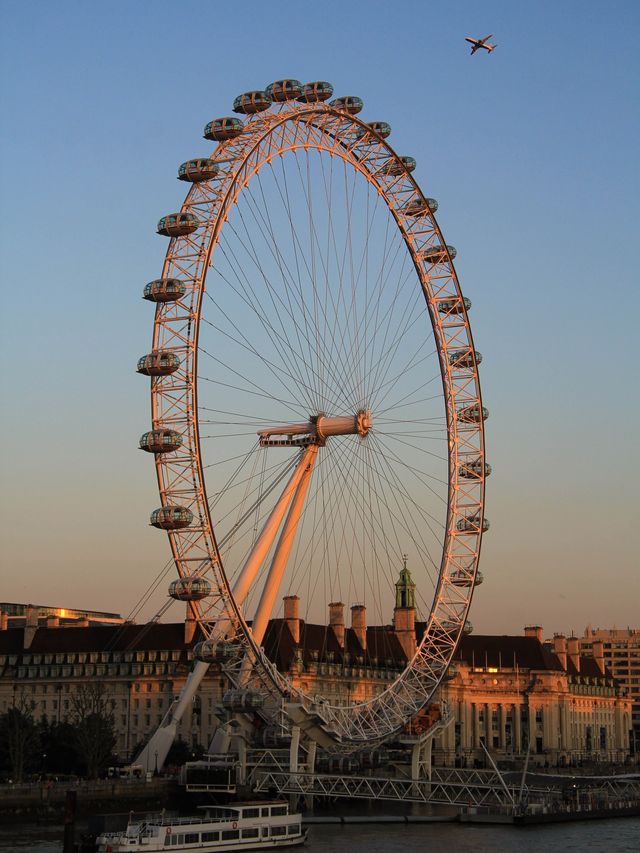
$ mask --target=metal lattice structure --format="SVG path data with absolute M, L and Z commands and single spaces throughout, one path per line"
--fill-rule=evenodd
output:
M 383 122 L 366 123 L 354 114 L 362 105 L 358 98 L 341 98 L 326 104 L 327 85 L 280 81 L 263 92 L 246 93 L 234 105 L 247 119 L 218 119 L 207 126 L 207 136 L 219 141 L 210 156 L 182 164 L 179 177 L 192 183 L 180 211 L 161 220 L 158 232 L 171 237 L 161 277 L 147 286 L 145 297 L 156 302 L 152 353 L 140 360 L 139 371 L 151 376 L 152 428 L 140 445 L 154 453 L 161 503 L 151 522 L 167 531 L 178 575 L 171 594 L 187 603 L 209 642 L 195 671 L 198 678 L 218 651 L 237 685 L 251 686 L 286 706 L 290 717 L 316 738 L 348 749 L 378 742 L 396 733 L 428 702 L 443 677 L 465 625 L 476 580 L 483 531 L 485 482 L 484 421 L 478 366 L 468 317 L 469 301 L 463 297 L 452 261 L 456 250 L 446 244 L 434 214 L 438 204 L 424 195 L 412 175 L 413 158 L 398 156 L 385 139 L 391 129 Z M 258 623 L 269 618 L 292 547 L 300 517 L 304 516 L 309 482 L 317 511 L 323 460 L 337 447 L 349 447 L 363 459 L 375 441 L 399 442 L 385 460 L 390 472 L 377 473 L 378 498 L 367 507 L 365 472 L 357 501 L 367 532 L 367 559 L 372 560 L 401 532 L 414 541 L 418 561 L 422 555 L 420 525 L 432 529 L 431 514 L 423 508 L 419 479 L 409 453 L 428 454 L 428 428 L 435 423 L 445 451 L 441 481 L 440 554 L 433 558 L 433 600 L 425 614 L 426 628 L 413 659 L 391 685 L 372 698 L 343 705 L 302 691 L 279 673 L 263 651 Z M 241 344 L 250 359 L 267 361 L 262 349 L 243 333 L 242 320 L 229 320 L 223 301 L 225 284 L 210 276 L 226 276 L 229 291 L 241 292 L 257 329 L 277 326 L 280 315 L 290 311 L 276 341 L 292 378 L 269 392 L 243 376 L 245 394 L 268 397 L 269 417 L 259 434 L 261 447 L 290 449 L 277 483 L 292 475 L 260 534 L 271 526 L 270 538 L 255 542 L 235 583 L 204 474 L 217 463 L 203 453 L 205 416 L 200 401 L 205 383 L 232 376 L 233 365 L 224 363 L 224 348 L 217 352 L 214 379 L 203 377 L 202 361 L 212 354 L 202 344 L 203 327 L 232 346 Z M 301 246 L 283 163 L 295 162 L 311 217 L 312 176 L 317 162 L 330 165 L 363 190 L 381 210 L 407 264 L 389 286 L 383 272 L 351 272 L 350 285 L 341 281 L 356 231 L 363 247 L 361 266 L 368 264 L 374 213 L 364 235 L 364 212 L 350 209 L 347 189 L 340 229 L 332 223 L 332 189 L 325 190 L 327 244 L 335 231 L 349 234 L 335 251 L 325 249 L 334 271 L 310 271 L 324 237 L 314 237 L 317 220 L 310 220 L 310 249 Z M 421 417 L 419 434 L 375 432 L 385 421 L 364 393 L 349 392 L 352 373 L 363 381 L 388 362 L 386 395 L 409 374 L 416 388 L 396 404 L 399 414 L 418 411 L 422 337 L 432 339 L 437 372 L 439 419 Z M 338 410 L 325 412 L 318 401 L 299 402 L 304 421 L 273 427 L 278 397 L 295 398 L 298 375 L 311 386 L 333 370 L 334 397 L 342 399 Z M 264 255 L 280 265 L 279 291 L 263 274 L 256 241 L 246 239 L 228 274 L 224 272 L 230 251 L 224 237 L 249 219 L 249 210 L 266 237 Z M 291 234 L 277 229 L 275 206 L 242 203 L 255 186 L 261 189 L 270 175 L 291 222 Z M 287 509 L 289 532 L 280 537 L 280 575 L 264 579 L 263 565 Z M 249 619 L 245 604 L 259 586 L 269 601 Z M 394 348 L 382 349 L 384 312 L 393 318 Z M 396 505 L 380 500 L 386 479 L 394 484 Z M 259 510 L 261 492 L 253 503 L 247 501 L 241 521 Z M 396 356 L 415 335 L 417 356 Z M 296 274 L 286 252 L 307 264 L 307 272 Z M 305 328 L 324 311 L 325 315 L 298 347 Z M 406 289 L 409 320 L 404 321 L 400 304 Z M 403 478 L 415 476 L 417 485 L 403 486 Z M 316 531 L 310 561 L 319 550 Z M 340 277 L 340 290 L 327 280 Z M 424 474 L 424 494 L 432 487 Z M 350 350 L 340 341 L 351 336 Z

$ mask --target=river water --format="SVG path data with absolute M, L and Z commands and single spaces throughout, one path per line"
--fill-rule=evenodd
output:
M 613 853 L 620 851 L 640 852 L 640 817 L 528 827 L 446 824 L 326 825 L 310 827 L 308 842 L 304 850 L 313 853 L 493 853 L 535 853 L 540 850 L 546 853 Z M 61 853 L 62 826 L 39 826 L 25 823 L 0 826 L 0 852 L 5 853 Z

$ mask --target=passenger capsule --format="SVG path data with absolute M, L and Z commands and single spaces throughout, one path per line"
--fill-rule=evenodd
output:
M 468 348 L 452 352 L 449 356 L 449 365 L 458 369 L 465 369 L 472 368 L 476 365 L 482 363 L 482 355 L 477 351 Z
M 198 183 L 210 180 L 216 177 L 219 171 L 219 165 L 213 161 L 207 158 L 196 158 L 187 161 L 181 164 L 178 171 L 178 179 L 188 182 L 194 183 Z
M 483 581 L 483 573 L 477 570 L 475 577 L 475 582 L 473 576 L 462 571 L 455 571 L 450 574 L 449 578 L 452 585 L 459 587 L 468 587 L 481 585 Z
M 463 632 L 465 635 L 469 635 L 473 633 L 474 627 L 472 623 L 468 620 L 467 620 L 463 628 Z
M 193 520 L 193 515 L 189 509 L 181 506 L 164 506 L 153 511 L 150 518 L 151 525 L 159 529 L 168 530 L 175 530 L 189 527 Z
M 415 169 L 417 164 L 415 158 L 408 156 L 401 156 L 392 158 L 380 168 L 380 172 L 385 175 L 394 176 L 399 176 L 408 172 L 413 172 Z
M 492 466 L 488 463 L 482 463 L 482 458 L 478 457 L 468 461 L 466 461 L 459 465 L 458 470 L 459 476 L 466 479 L 477 479 L 481 477 L 484 471 L 484 476 L 487 477 L 492 473 Z
M 253 114 L 267 110 L 271 105 L 271 99 L 265 91 L 261 90 L 255 90 L 238 95 L 235 99 L 233 105 L 234 112 L 248 114 Z
M 184 576 L 172 581 L 169 587 L 169 596 L 175 600 L 184 601 L 198 601 L 203 599 L 211 593 L 211 584 L 206 578 L 198 576 Z
M 479 423 L 486 420 L 490 416 L 487 408 L 483 406 L 481 409 L 476 403 L 457 409 L 457 419 L 460 421 L 470 423 Z
M 438 208 L 438 204 L 435 199 L 418 196 L 409 200 L 402 209 L 403 213 L 408 216 L 418 216 L 428 212 L 434 213 Z
M 374 121 L 372 122 L 368 122 L 365 127 L 359 127 L 355 132 L 355 136 L 358 138 L 362 138 L 368 135 L 370 130 L 374 132 L 379 136 L 386 139 L 391 133 L 391 128 L 388 123 L 381 121 Z
M 454 259 L 458 253 L 454 246 L 447 245 L 440 245 L 436 246 L 431 246 L 421 252 L 424 261 L 430 264 L 442 264 Z
M 143 298 L 149 301 L 156 302 L 169 302 L 179 300 L 186 292 L 186 284 L 178 279 L 170 278 L 154 280 L 146 285 L 143 292 Z
M 196 644 L 193 649 L 194 657 L 198 660 L 208 663 L 223 663 L 238 656 L 241 650 L 241 646 L 237 643 L 226 641 L 221 641 L 205 640 Z
M 177 370 L 180 365 L 180 358 L 174 353 L 169 351 L 155 350 L 150 353 L 140 358 L 137 364 L 137 372 L 147 376 L 162 376 L 169 375 Z
M 181 212 L 167 215 L 161 218 L 157 227 L 157 233 L 163 236 L 174 237 L 181 237 L 195 232 L 199 226 L 199 221 L 193 213 L 189 212 Z
M 352 115 L 359 113 L 364 107 L 364 103 L 362 99 L 356 96 L 346 96 L 337 98 L 330 102 L 329 106 L 346 112 Z
M 297 96 L 297 100 L 308 103 L 324 102 L 330 98 L 333 94 L 333 86 L 329 83 L 325 81 L 315 81 L 303 84 L 301 96 Z
M 237 712 L 259 710 L 264 707 L 264 696 L 256 690 L 230 690 L 224 694 L 222 702 L 224 708 L 228 710 Z
M 266 87 L 265 92 L 273 102 L 280 103 L 293 99 L 297 99 L 302 95 L 303 89 L 302 83 L 297 80 L 278 80 L 271 83 Z
M 156 454 L 161 454 L 177 450 L 182 444 L 183 440 L 182 436 L 176 431 L 169 429 L 156 429 L 144 433 L 141 437 L 139 443 L 140 449 Z
M 472 306 L 471 300 L 466 297 L 457 297 L 449 299 L 444 299 L 438 302 L 437 305 L 438 312 L 442 314 L 462 314 L 466 308 L 467 312 Z
M 482 532 L 486 532 L 490 526 L 488 519 L 484 518 L 482 520 L 482 524 L 480 524 L 480 518 L 479 514 L 474 514 L 462 518 L 457 521 L 456 528 L 459 532 L 466 533 L 478 533 L 481 526 Z
M 237 137 L 243 133 L 244 127 L 242 120 L 236 117 L 223 117 L 212 120 L 205 126 L 204 133 L 204 138 L 213 141 L 226 141 Z

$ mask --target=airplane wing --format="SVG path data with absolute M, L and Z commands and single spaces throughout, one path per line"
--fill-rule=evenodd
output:
M 471 49 L 471 55 L 472 55 L 479 49 L 480 45 L 474 43 Z
M 482 44 L 492 37 L 493 34 L 490 34 L 485 37 L 479 40 L 481 44 Z

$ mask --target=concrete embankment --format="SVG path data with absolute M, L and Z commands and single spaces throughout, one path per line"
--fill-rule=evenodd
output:
M 97 811 L 117 811 L 140 810 L 162 808 L 176 792 L 177 786 L 174 780 L 160 779 L 146 780 L 103 780 L 89 781 L 0 785 L 0 814 L 5 816 L 31 814 L 62 814 L 64 810 L 66 791 L 76 790 L 78 811 L 84 814 Z

